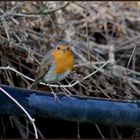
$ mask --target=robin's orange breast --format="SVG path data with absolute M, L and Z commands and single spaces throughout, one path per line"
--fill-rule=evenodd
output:
M 53 53 L 54 61 L 56 66 L 55 67 L 55 73 L 58 74 L 62 74 L 68 70 L 72 71 L 71 70 L 73 69 L 74 65 L 74 58 L 72 53 L 70 50 L 65 52 L 61 51 L 62 52 L 58 51 L 54 51 Z

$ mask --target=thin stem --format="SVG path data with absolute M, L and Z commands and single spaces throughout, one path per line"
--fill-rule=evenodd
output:
M 34 121 L 35 123 L 35 119 L 33 119 L 30 115 L 23 107 L 19 102 L 15 99 L 6 91 L 2 88 L 0 86 L 0 91 L 2 92 L 7 96 L 20 108 L 27 116 L 31 122 L 34 129 L 35 134 L 35 138 L 38 139 L 38 136 L 36 127 Z
M 84 80 L 88 79 L 90 77 L 99 71 L 104 67 L 111 61 L 109 60 L 107 61 L 100 67 L 95 71 L 88 75 L 83 78 L 82 80 L 74 82 L 73 84 L 65 85 L 58 85 L 48 84 L 41 82 L 40 83 L 40 84 L 49 86 L 54 87 L 63 87 L 64 88 L 68 87 L 72 87 L 78 84 Z M 15 69 L 10 67 L 11 66 L 6 66 L 8 67 L 0 67 L 0 70 L 5 70 L 6 69 L 7 70 L 11 70 L 15 72 L 21 76 L 22 76 L 27 79 L 31 81 L 35 81 L 31 78 L 30 78 L 27 76 L 23 74 Z

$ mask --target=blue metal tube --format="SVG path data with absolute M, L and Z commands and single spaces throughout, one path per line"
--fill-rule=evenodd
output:
M 0 85 L 5 90 L 23 105 L 23 106 L 32 116 L 47 117 L 59 118 L 65 120 L 84 122 L 94 123 L 107 125 L 122 126 L 126 126 L 139 127 L 140 125 L 140 100 L 130 100 L 126 101 L 122 100 L 118 101 L 119 100 L 112 100 L 97 98 L 89 98 L 73 96 L 73 98 L 67 97 L 63 95 L 58 94 L 58 99 L 59 97 L 60 102 L 56 101 L 51 93 L 43 92 L 35 90 L 31 90 L 20 88 L 15 88 L 3 85 Z M 8 114 L 24 115 L 22 111 L 3 93 L 0 90 L 0 102 L 1 106 L 0 109 L 0 113 L 1 115 Z

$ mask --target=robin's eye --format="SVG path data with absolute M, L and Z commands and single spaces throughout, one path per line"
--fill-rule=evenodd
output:
M 70 50 L 70 47 L 67 47 L 67 50 Z
M 60 50 L 60 47 L 57 47 L 58 50 Z

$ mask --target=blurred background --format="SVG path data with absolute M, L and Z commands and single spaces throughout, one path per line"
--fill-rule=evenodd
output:
M 97 97 L 112 99 L 140 99 L 140 18 L 140 1 L 130 2 L 80 2 L 76 1 L 72 2 L 58 1 L 57 2 L 51 1 L 47 2 L 43 1 L 37 2 L 19 2 L 9 1 L 0 3 L 0 78 L 0 84 L 11 85 L 9 86 L 27 88 L 32 84 L 30 78 L 34 79 L 38 68 L 44 55 L 60 41 L 63 40 L 67 41 L 71 44 L 72 48 L 71 48 L 75 58 L 75 67 L 73 72 L 64 80 L 57 84 L 65 85 L 72 84 L 79 80 L 81 82 L 71 87 L 64 88 L 62 87 L 50 87 L 41 85 L 37 86 L 39 90 L 55 91 L 57 93 L 66 93 L 70 95 Z M 45 137 L 52 138 L 77 138 L 80 130 L 80 138 L 135 138 L 139 137 L 140 132 L 139 128 L 120 128 L 109 126 L 103 126 L 91 124 L 81 124 L 77 127 L 77 123 L 67 122 L 60 120 L 48 119 L 37 118 L 36 122 L 38 127 Z M 19 132 L 11 125 L 9 116 L 1 117 L 1 123 L 3 127 L 0 130 L 0 134 L 1 138 L 21 137 L 20 136 Z M 25 120 L 21 118 L 21 123 L 25 126 Z M 13 129 L 13 134 L 8 133 L 10 129 Z M 100 68 L 103 64 L 105 67 Z M 33 137 L 32 132 L 30 137 Z

